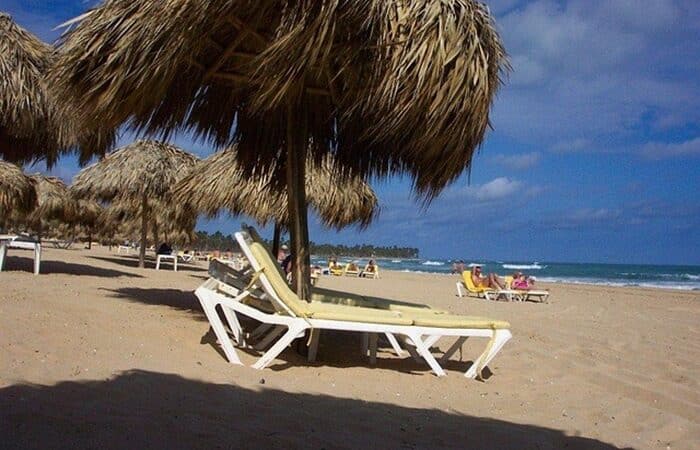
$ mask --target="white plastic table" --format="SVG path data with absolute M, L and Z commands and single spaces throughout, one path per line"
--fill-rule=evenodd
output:
M 17 240 L 17 236 L 7 235 L 0 235 L 0 271 L 3 270 L 8 248 L 14 248 L 34 250 L 34 274 L 37 275 L 40 273 L 41 252 L 41 245 L 39 242 L 25 241 Z
M 117 249 L 117 253 L 119 254 L 123 251 L 127 254 L 131 253 L 130 252 L 130 248 L 129 246 L 119 245 Z
M 158 254 L 157 257 L 156 270 L 160 270 L 160 265 L 162 260 L 168 260 L 172 261 L 174 271 L 177 271 L 177 255 Z

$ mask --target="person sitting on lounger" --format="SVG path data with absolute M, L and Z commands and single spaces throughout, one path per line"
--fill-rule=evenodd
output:
M 486 276 L 482 275 L 481 266 L 477 265 L 472 268 L 471 276 L 473 282 L 476 287 L 498 289 L 504 289 L 504 285 L 500 281 L 496 275 L 492 273 L 487 274 Z
M 172 248 L 169 244 L 164 242 L 158 247 L 157 252 L 158 255 L 171 255 L 172 253 Z
M 374 276 L 377 270 L 377 266 L 374 259 L 370 259 L 363 270 L 360 274 L 360 277 Z

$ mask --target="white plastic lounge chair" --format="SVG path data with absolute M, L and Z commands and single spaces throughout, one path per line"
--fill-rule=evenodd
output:
M 156 260 L 156 270 L 160 269 L 161 262 L 165 261 L 166 262 L 172 262 L 173 268 L 175 272 L 177 272 L 178 260 L 177 255 L 173 254 L 158 254 Z
M 286 348 L 293 340 L 303 335 L 306 330 L 320 330 L 325 329 L 405 336 L 415 347 L 415 357 L 419 357 L 426 361 L 436 375 L 445 376 L 444 371 L 429 350 L 443 336 L 454 336 L 458 339 L 443 356 L 443 360 L 447 359 L 459 349 L 466 338 L 475 336 L 490 338 L 486 349 L 464 375 L 474 379 L 511 337 L 508 323 L 481 318 L 441 314 L 381 310 L 355 306 L 303 302 L 293 293 L 274 265 L 273 259 L 265 247 L 251 239 L 248 234 L 239 232 L 235 236 L 255 271 L 255 277 L 276 309 L 276 313 L 267 312 L 244 303 L 249 294 L 245 289 L 235 298 L 221 294 L 216 287 L 220 282 L 210 279 L 197 289 L 196 293 L 219 340 L 230 362 L 240 364 L 240 360 L 215 309 L 218 304 L 224 309 L 224 314 L 229 321 L 237 322 L 236 314 L 247 316 L 266 324 L 285 326 L 287 330 L 277 341 L 252 367 L 259 369 L 264 368 Z
M 35 240 L 27 239 L 21 236 L 15 235 L 0 235 L 0 271 L 3 270 L 8 248 L 23 249 L 34 250 L 34 275 L 38 275 L 40 273 L 41 253 L 41 243 Z

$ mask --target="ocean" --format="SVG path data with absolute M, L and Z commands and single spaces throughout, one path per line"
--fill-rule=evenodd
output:
M 531 276 L 535 276 L 537 281 L 614 286 L 633 286 L 687 290 L 700 290 L 700 266 L 608 264 L 531 262 L 470 261 L 465 261 L 465 265 L 480 263 L 484 273 L 510 274 L 517 270 Z M 381 269 L 410 272 L 450 274 L 452 267 L 452 260 L 440 259 L 399 259 L 377 258 L 377 263 Z M 327 263 L 327 257 L 312 257 L 312 263 L 325 267 Z M 358 258 L 361 269 L 367 261 L 367 258 Z M 354 258 L 341 258 L 338 263 L 345 264 Z

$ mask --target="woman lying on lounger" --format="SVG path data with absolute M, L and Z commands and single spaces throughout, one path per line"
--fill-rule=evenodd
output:
M 487 288 L 499 289 L 503 289 L 504 285 L 500 281 L 496 275 L 492 273 L 488 274 L 485 276 L 482 275 L 481 266 L 477 265 L 472 268 L 471 276 L 473 282 L 476 287 Z

